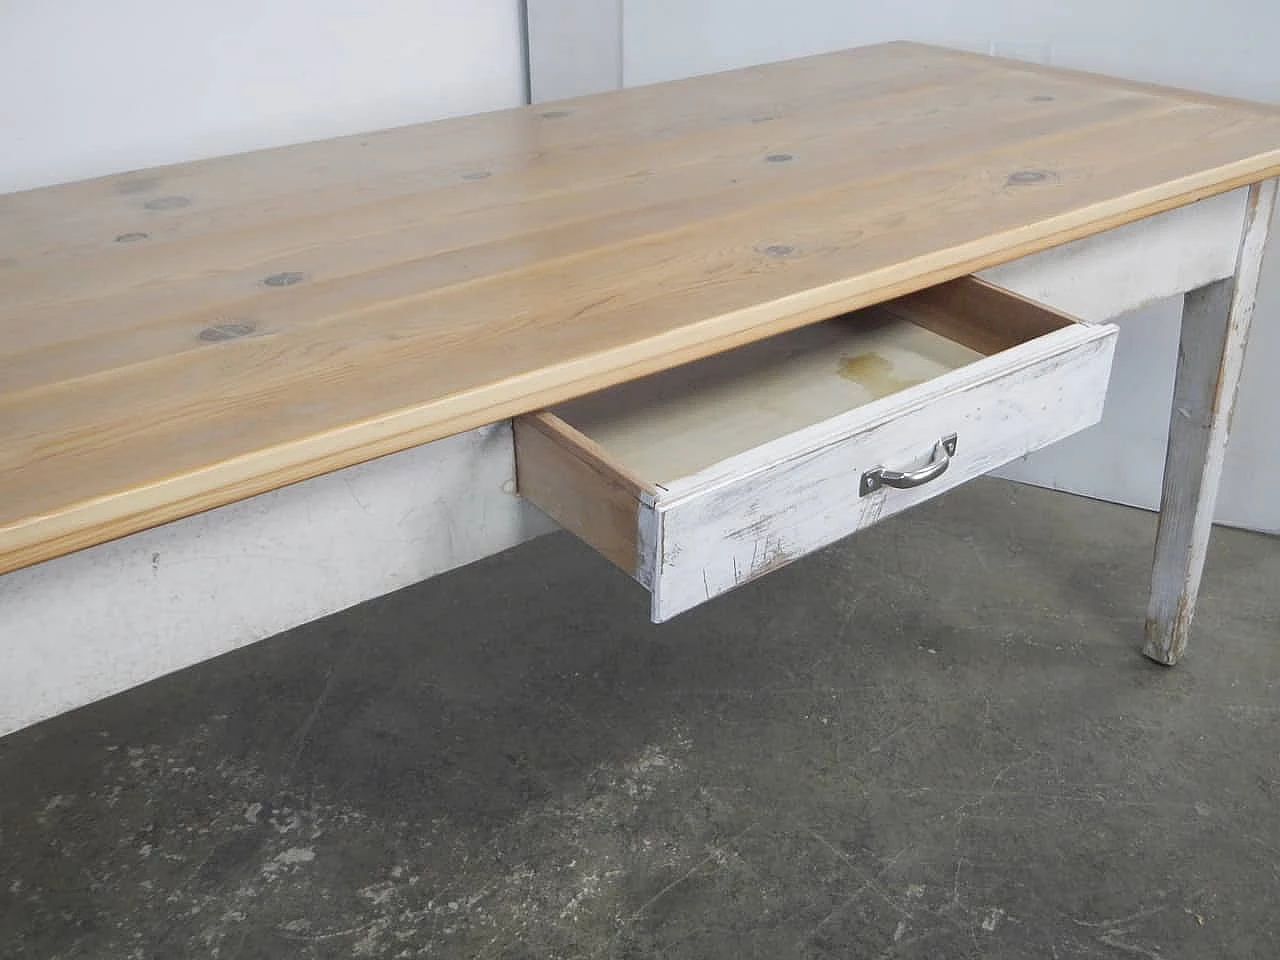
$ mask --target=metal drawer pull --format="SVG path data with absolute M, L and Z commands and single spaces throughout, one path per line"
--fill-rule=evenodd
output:
M 930 463 L 916 471 L 902 472 L 887 469 L 883 466 L 878 466 L 864 473 L 861 478 L 859 489 L 859 497 L 865 496 L 886 486 L 901 489 L 908 489 L 923 485 L 939 477 L 946 472 L 957 449 L 957 434 L 952 434 L 942 438 L 934 447 Z

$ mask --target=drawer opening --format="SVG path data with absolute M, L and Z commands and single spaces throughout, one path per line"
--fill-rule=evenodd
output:
M 1095 422 L 1100 418 L 1115 342 L 1116 327 L 1088 325 L 975 278 L 964 278 L 865 310 L 821 322 L 583 397 L 513 421 L 519 492 L 650 590 L 652 619 L 659 622 Z
M 635 479 L 642 489 L 658 488 L 805 427 L 933 379 L 983 358 L 1077 322 L 975 278 L 963 278 L 884 304 L 808 326 L 567 402 L 550 411 L 563 426 L 588 440 L 598 455 Z

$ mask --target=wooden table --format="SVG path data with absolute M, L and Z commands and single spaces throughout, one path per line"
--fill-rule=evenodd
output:
M 133 173 L 0 197 L 0 734 L 517 543 L 549 525 L 514 494 L 509 417 L 981 270 L 1017 291 L 1092 320 L 1108 318 L 1154 298 L 1187 292 L 1145 652 L 1173 664 L 1186 646 L 1280 163 L 1280 111 L 1264 106 L 911 44 L 888 44 L 627 91 Z

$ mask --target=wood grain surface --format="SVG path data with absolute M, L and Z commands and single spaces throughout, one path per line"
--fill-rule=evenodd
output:
M 888 44 L 598 96 L 116 176 L 0 197 L 0 572 L 568 398 L 911 291 L 1280 173 L 1280 114 L 1271 108 L 909 44 Z
M 563 527 L 597 549 L 606 558 L 634 577 L 644 568 L 639 553 L 640 512 L 648 508 L 641 499 L 655 489 L 634 477 L 625 466 L 553 414 L 543 412 L 515 418 L 513 428 L 519 492 Z

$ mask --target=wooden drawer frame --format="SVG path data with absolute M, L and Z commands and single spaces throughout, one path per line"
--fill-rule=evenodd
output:
M 950 371 L 756 445 L 675 480 L 657 483 L 627 464 L 627 456 L 600 444 L 553 411 L 519 417 L 514 424 L 519 491 L 651 591 L 653 621 L 659 622 L 1014 459 L 1089 426 L 1100 419 L 1118 332 L 1113 325 L 1090 325 L 970 276 L 865 311 L 883 321 L 914 324 L 984 355 Z M 908 489 L 872 489 L 865 479 L 878 466 L 915 470 L 932 459 L 936 478 Z M 959 436 L 953 457 L 943 453 L 942 440 Z M 751 376 L 745 375 L 741 388 L 752 390 Z

